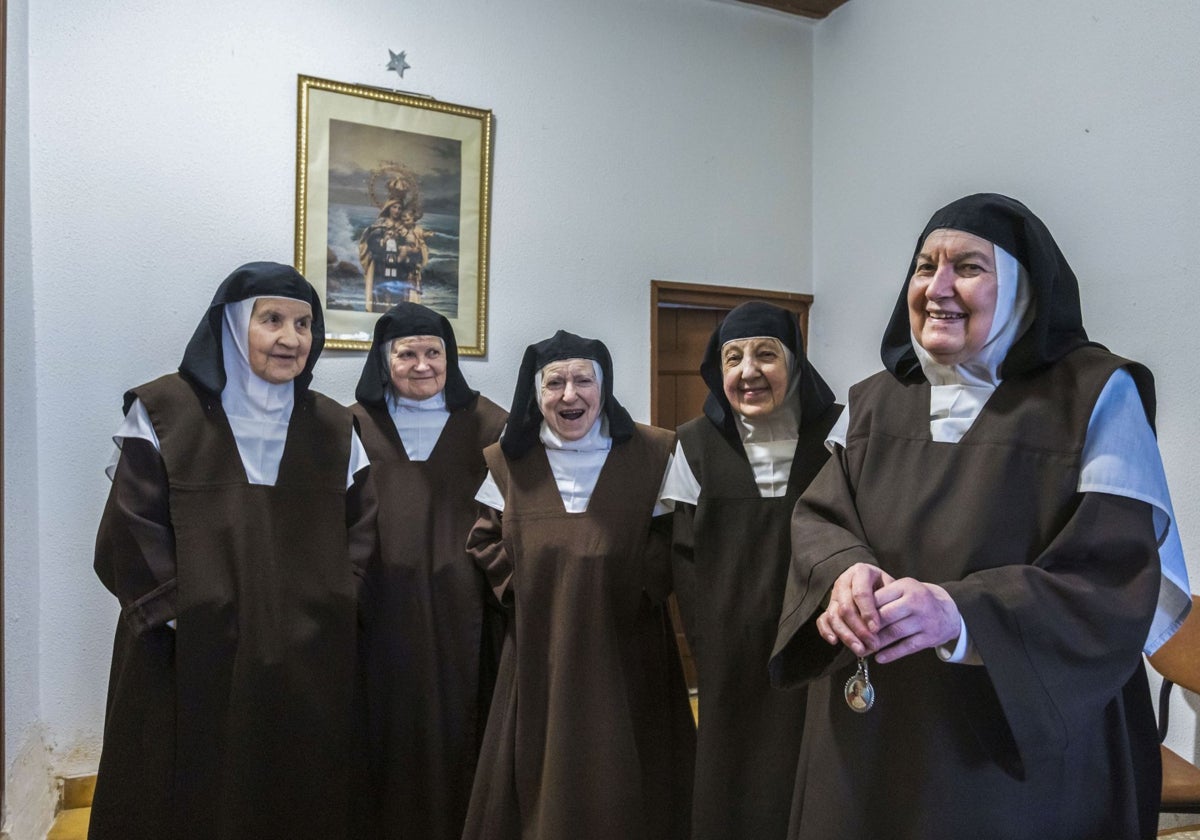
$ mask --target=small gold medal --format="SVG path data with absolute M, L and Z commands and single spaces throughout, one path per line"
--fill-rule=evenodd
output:
M 850 709 L 858 713 L 866 713 L 873 707 L 875 699 L 875 691 L 870 681 L 866 658 L 859 657 L 856 672 L 847 680 L 844 690 L 844 695 L 846 702 Z

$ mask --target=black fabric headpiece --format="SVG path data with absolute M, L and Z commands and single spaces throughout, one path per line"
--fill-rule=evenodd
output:
M 710 338 L 700 368 L 700 373 L 710 392 L 705 401 L 704 414 L 730 440 L 740 440 L 734 417 L 734 412 L 724 391 L 721 350 L 726 342 L 742 338 L 771 337 L 778 339 L 792 354 L 799 373 L 800 419 L 801 426 L 820 418 L 834 401 L 833 392 L 806 358 L 801 331 L 796 316 L 787 310 L 764 301 L 750 301 L 733 308 Z M 789 383 L 795 372 L 789 370 Z
M 358 403 L 383 406 L 391 379 L 390 364 L 381 349 L 394 339 L 424 335 L 440 337 L 444 342 L 447 365 L 444 392 L 447 410 L 453 411 L 468 405 L 479 395 L 470 389 L 460 369 L 456 339 L 449 321 L 442 315 L 420 304 L 404 302 L 392 307 L 377 320 L 374 330 L 372 347 L 367 355 L 355 394 Z
M 634 432 L 634 421 L 613 395 L 613 374 L 611 357 L 607 348 L 601 340 L 585 338 L 560 330 L 550 338 L 527 347 L 520 368 L 508 422 L 501 440 L 501 448 L 511 458 L 520 458 L 538 441 L 540 428 L 543 418 L 535 382 L 537 373 L 552 362 L 576 358 L 593 360 L 599 364 L 602 374 L 602 411 L 609 421 L 609 432 L 615 445 L 627 441 Z
M 296 299 L 310 304 L 312 311 L 312 345 L 304 368 L 294 380 L 296 393 L 306 390 L 311 382 L 313 369 L 325 343 L 323 312 L 318 294 L 305 278 L 292 267 L 272 262 L 252 262 L 241 266 L 228 276 L 219 286 L 205 315 L 200 322 L 185 351 L 179 370 L 181 374 L 200 387 L 214 395 L 219 395 L 225 386 L 226 377 L 223 361 L 222 338 L 222 323 L 225 304 L 262 296 Z
M 919 237 L 904 283 L 881 345 L 881 357 L 886 368 L 901 382 L 923 382 L 925 378 L 912 346 L 907 291 L 921 247 L 929 233 L 939 229 L 959 230 L 984 238 L 1008 252 L 1025 268 L 1030 281 L 1034 319 L 1027 331 L 1011 347 L 1000 369 L 1001 376 L 1006 378 L 1033 371 L 1050 364 L 1077 348 L 1089 343 L 1083 324 L 1077 279 L 1047 228 L 1031 211 L 1018 201 L 999 194 L 976 194 L 955 201 L 935 213 Z

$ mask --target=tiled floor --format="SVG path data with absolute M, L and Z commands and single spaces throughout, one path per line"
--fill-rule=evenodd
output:
M 60 812 L 45 840 L 86 840 L 90 815 L 90 807 L 75 807 Z M 1169 837 L 1173 840 L 1200 840 L 1200 825 L 1185 828 L 1165 829 L 1159 833 L 1159 837 Z M 692 697 L 693 712 L 698 714 L 696 698 Z M 90 788 L 86 792 L 86 801 L 90 802 Z
M 86 840 L 89 823 L 91 806 L 96 777 L 91 775 L 69 777 L 62 780 L 61 798 L 62 808 L 45 840 Z
M 59 813 L 45 840 L 86 840 L 90 816 L 90 801 L 95 782 L 94 776 L 83 780 L 69 780 L 64 791 L 64 803 L 85 807 L 69 807 Z M 698 720 L 698 699 L 694 694 L 689 698 L 694 717 Z M 1179 840 L 1200 840 L 1200 836 L 1193 838 L 1185 836 Z
M 84 807 L 65 810 L 59 813 L 53 826 L 47 836 L 46 840 L 86 840 L 90 815 L 90 807 Z

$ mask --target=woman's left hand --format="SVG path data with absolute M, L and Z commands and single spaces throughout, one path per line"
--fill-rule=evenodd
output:
M 953 643 L 959 637 L 961 622 L 959 610 L 945 589 L 935 584 L 924 583 L 911 578 L 903 578 L 886 584 L 874 593 L 881 625 L 877 634 L 878 640 L 875 656 L 877 662 L 886 663 L 925 649 Z

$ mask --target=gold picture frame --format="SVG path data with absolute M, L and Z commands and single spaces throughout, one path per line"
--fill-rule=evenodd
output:
M 453 326 L 460 356 L 486 355 L 491 168 L 493 112 L 384 89 L 347 84 L 299 75 L 295 265 L 319 292 L 325 311 L 327 349 L 370 349 L 373 327 L 379 315 L 396 302 L 413 299 L 445 315 Z

